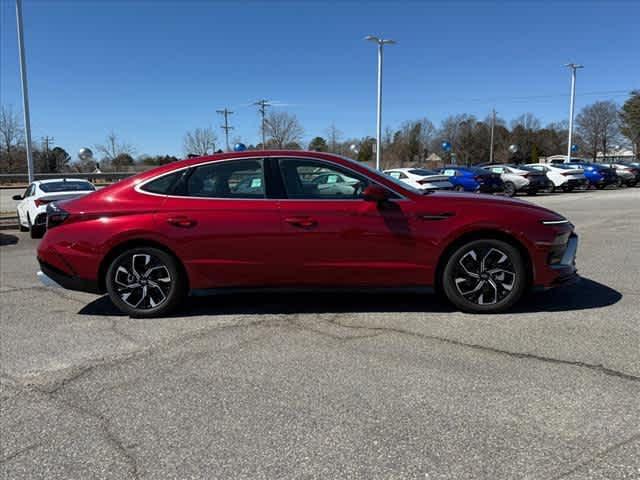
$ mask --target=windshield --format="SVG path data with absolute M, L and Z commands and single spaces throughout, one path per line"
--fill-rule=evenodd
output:
M 95 187 L 90 182 L 84 181 L 61 181 L 57 182 L 49 182 L 40 184 L 40 188 L 43 192 L 48 193 L 63 192 L 86 191 L 95 191 Z

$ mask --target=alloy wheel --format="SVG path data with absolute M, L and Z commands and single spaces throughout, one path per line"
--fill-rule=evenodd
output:
M 148 310 L 158 307 L 168 300 L 172 284 L 172 278 L 168 267 L 156 256 L 144 253 L 137 253 L 121 257 L 113 272 L 113 283 L 115 292 L 122 301 L 131 308 L 139 310 Z
M 453 269 L 453 278 L 456 288 L 460 295 L 468 301 L 478 305 L 493 305 L 502 301 L 509 296 L 513 290 L 517 280 L 516 270 L 508 254 L 501 250 L 489 245 L 485 246 L 479 245 L 470 249 L 460 257 Z

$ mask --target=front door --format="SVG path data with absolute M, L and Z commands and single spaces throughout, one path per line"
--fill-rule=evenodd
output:
M 415 221 L 412 214 L 412 203 L 396 194 L 384 205 L 362 199 L 362 192 L 372 181 L 363 175 L 327 161 L 295 158 L 277 159 L 286 197 L 279 201 L 282 221 L 282 241 L 287 251 L 285 269 L 290 283 L 323 286 L 343 285 L 356 286 L 407 286 L 423 284 L 426 277 L 424 267 L 420 262 L 414 233 Z

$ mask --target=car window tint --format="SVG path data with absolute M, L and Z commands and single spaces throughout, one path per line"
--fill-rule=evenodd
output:
M 180 171 L 169 174 L 160 177 L 147 183 L 141 187 L 142 190 L 147 191 L 152 193 L 163 194 L 171 194 L 176 181 L 183 175 L 184 171 Z
M 49 182 L 40 184 L 40 188 L 43 192 L 48 193 L 62 192 L 73 191 L 94 191 L 95 187 L 90 182 L 82 181 L 62 181 L 58 182 Z
M 301 159 L 279 159 L 280 171 L 288 198 L 305 199 L 348 199 L 361 198 L 363 189 L 371 182 L 365 177 L 321 161 Z M 341 181 L 336 181 L 339 177 Z
M 187 196 L 213 198 L 265 198 L 265 192 L 263 159 L 242 159 L 243 160 L 222 161 L 195 167 L 180 192 Z

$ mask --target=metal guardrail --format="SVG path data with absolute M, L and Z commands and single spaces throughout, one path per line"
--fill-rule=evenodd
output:
M 36 173 L 34 176 L 36 180 L 52 179 L 59 178 L 73 178 L 91 180 L 101 180 L 114 181 L 123 179 L 135 175 L 141 172 L 122 172 L 100 173 L 76 173 L 69 172 L 65 173 Z M 0 175 L 0 184 L 12 182 L 21 182 L 28 183 L 28 174 L 4 174 L 4 173 Z

